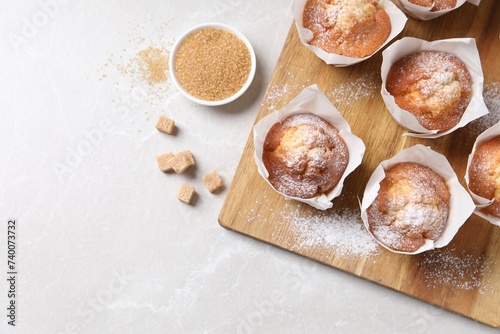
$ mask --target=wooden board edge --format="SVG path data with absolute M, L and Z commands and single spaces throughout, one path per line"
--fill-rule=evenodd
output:
M 486 320 L 478 319 L 458 311 L 418 297 L 409 293 L 381 283 L 374 280 L 338 267 L 335 267 L 330 264 L 291 250 L 276 244 L 271 243 L 257 237 L 232 228 L 230 224 L 223 223 L 219 214 L 218 223 L 219 221 L 220 226 L 227 230 L 252 239 L 262 243 L 292 254 L 306 259 L 327 267 L 331 269 L 336 270 L 353 277 L 375 284 L 380 287 L 385 288 L 413 299 L 425 304 L 431 305 L 437 308 L 475 322 L 494 328 L 500 329 L 500 323 L 491 323 Z

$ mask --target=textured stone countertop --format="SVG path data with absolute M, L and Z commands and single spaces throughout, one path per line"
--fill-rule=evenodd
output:
M 291 24 L 291 0 L 218 0 L 202 1 L 186 0 L 104 1 L 32 0 L 4 2 L 0 5 L 0 220 L 0 254 L 4 276 L 8 278 L 8 220 L 15 220 L 15 299 L 7 296 L 11 287 L 5 278 L 0 286 L 0 333 L 393 333 L 498 333 L 497 330 L 353 276 L 319 264 L 224 229 L 218 223 L 218 215 Z M 233 26 L 245 34 L 254 46 L 258 61 L 257 75 L 249 90 L 240 99 L 223 107 L 204 107 L 193 104 L 178 93 L 167 77 L 151 77 L 147 64 L 167 68 L 155 56 L 167 58 L 176 38 L 189 28 L 203 22 L 219 22 Z M 191 149 L 197 166 L 184 174 L 164 174 L 158 170 L 155 157 L 161 153 Z M 215 195 L 207 191 L 200 177 L 213 169 L 220 174 L 227 188 Z M 184 181 L 194 185 L 197 195 L 192 206 L 175 199 L 178 189 Z M 176 121 L 176 132 L 170 136 L 158 132 L 154 126 L 160 114 Z M 16 327 L 10 327 L 7 307 L 15 300 Z

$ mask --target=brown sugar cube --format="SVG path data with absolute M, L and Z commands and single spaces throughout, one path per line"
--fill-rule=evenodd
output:
M 174 156 L 174 154 L 170 152 L 167 153 L 159 155 L 156 157 L 158 166 L 161 171 L 164 172 L 169 172 L 173 170 L 170 161 Z
M 176 173 L 182 173 L 188 168 L 191 166 L 195 165 L 194 159 L 190 151 L 188 150 L 184 150 L 174 155 L 172 159 L 170 161 L 171 166 Z
M 172 134 L 175 126 L 175 122 L 172 120 L 162 115 L 158 118 L 155 128 L 156 126 L 156 129 L 164 133 L 168 134 Z
M 179 190 L 178 195 L 177 193 L 177 198 L 182 201 L 190 205 L 193 198 L 195 193 L 195 189 L 191 185 L 184 183 Z
M 206 186 L 208 190 L 212 193 L 216 191 L 221 189 L 224 185 L 222 180 L 218 173 L 214 171 L 211 172 L 203 176 L 202 179 Z

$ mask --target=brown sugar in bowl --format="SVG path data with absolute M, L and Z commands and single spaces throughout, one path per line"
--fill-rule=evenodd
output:
M 242 95 L 249 87 L 254 77 L 256 69 L 256 57 L 252 46 L 244 35 L 232 27 L 218 23 L 206 23 L 194 27 L 185 32 L 175 43 L 170 55 L 169 68 L 172 81 L 175 87 L 186 97 L 196 103 L 209 106 L 216 106 L 230 103 Z

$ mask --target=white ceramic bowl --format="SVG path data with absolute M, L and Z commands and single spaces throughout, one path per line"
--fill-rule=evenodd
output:
M 193 27 L 180 36 L 180 38 L 175 42 L 170 54 L 169 63 L 169 68 L 171 79 L 175 86 L 185 97 L 198 104 L 209 106 L 217 106 L 229 103 L 235 100 L 243 94 L 248 88 L 252 82 L 256 71 L 256 58 L 254 50 L 248 39 L 239 31 L 227 25 L 219 23 L 205 23 Z M 174 65 L 176 55 L 179 48 L 187 37 L 194 33 L 207 28 L 211 28 L 220 29 L 231 33 L 243 41 L 249 51 L 251 60 L 251 68 L 247 80 L 237 93 L 231 96 L 222 100 L 210 101 L 197 98 L 187 92 L 177 80 Z

